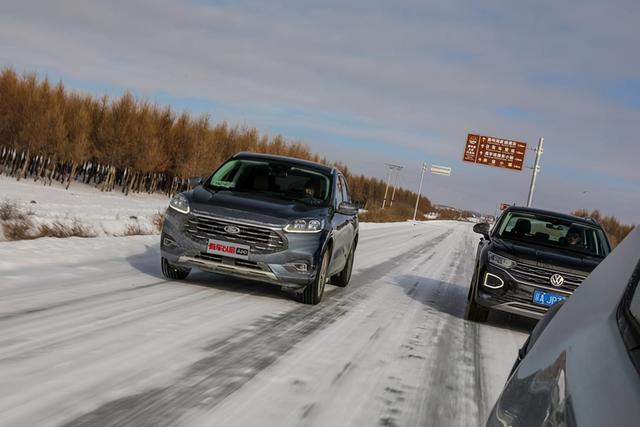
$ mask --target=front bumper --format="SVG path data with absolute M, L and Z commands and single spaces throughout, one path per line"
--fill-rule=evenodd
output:
M 186 227 L 188 216 L 168 209 L 161 236 L 161 255 L 173 265 L 179 268 L 195 268 L 215 273 L 274 284 L 295 290 L 301 290 L 315 280 L 317 268 L 325 232 L 315 233 L 285 233 L 287 242 L 286 248 L 275 252 L 267 253 L 251 249 L 247 260 L 243 260 L 207 253 L 207 241 L 195 238 L 187 232 Z M 224 236 L 210 236 L 215 239 L 224 240 Z M 302 265 L 306 266 L 306 271 L 299 271 Z
M 477 285 L 476 304 L 492 310 L 497 310 L 534 319 L 540 319 L 545 315 L 549 307 L 533 303 L 533 293 L 536 289 L 568 297 L 572 294 L 572 291 L 566 289 L 525 282 L 517 279 L 506 269 L 501 268 L 489 263 L 485 267 L 481 272 Z M 502 286 L 496 287 L 500 282 L 502 280 Z

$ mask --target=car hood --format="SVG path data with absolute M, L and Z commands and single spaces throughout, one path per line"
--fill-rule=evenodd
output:
M 309 206 L 302 203 L 271 197 L 267 195 L 237 192 L 223 190 L 217 191 L 208 191 L 201 187 L 198 187 L 191 192 L 184 194 L 189 200 L 192 210 L 226 218 L 253 221 L 275 226 L 284 226 L 292 220 L 302 218 L 322 218 L 327 215 L 328 207 Z
M 541 267 L 545 267 L 552 268 L 557 267 L 589 273 L 603 260 L 601 258 L 586 256 L 559 248 L 557 249 L 547 247 L 509 240 L 494 238 L 492 241 L 492 249 L 498 252 L 504 253 L 513 258 L 531 262 Z

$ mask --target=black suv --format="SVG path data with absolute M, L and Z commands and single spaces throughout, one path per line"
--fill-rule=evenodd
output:
M 478 246 L 473 277 L 469 289 L 466 316 L 469 320 L 486 321 L 490 310 L 498 310 L 537 319 L 541 318 L 552 305 L 569 297 L 589 274 L 610 252 L 610 245 L 602 228 L 595 220 L 536 209 L 512 206 L 505 210 L 491 230 L 489 224 L 483 223 L 474 225 L 474 231 L 483 235 Z
M 181 193 L 172 199 L 168 208 L 161 236 L 161 265 L 164 276 L 171 279 L 185 279 L 192 267 L 212 272 L 273 283 L 296 292 L 303 303 L 316 305 L 322 298 L 327 280 L 338 286 L 345 286 L 349 283 L 358 236 L 357 205 L 351 201 L 345 177 L 335 168 L 294 158 L 252 153 L 239 153 L 223 164 L 206 179 L 196 179 L 194 191 Z

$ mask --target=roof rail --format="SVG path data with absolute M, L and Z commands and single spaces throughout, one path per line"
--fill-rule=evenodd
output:
M 585 220 L 594 224 L 599 225 L 598 221 L 595 218 L 591 217 L 584 217 Z

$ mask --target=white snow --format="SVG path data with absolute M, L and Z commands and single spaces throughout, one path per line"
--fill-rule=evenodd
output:
M 29 217 L 37 223 L 50 223 L 57 221 L 67 225 L 77 221 L 98 236 L 125 235 L 129 225 L 139 226 L 144 233 L 154 233 L 153 215 L 165 212 L 169 198 L 160 194 L 130 193 L 127 197 L 121 191 L 104 192 L 90 185 L 74 182 L 67 191 L 58 181 L 47 187 L 41 181 L 35 182 L 31 179 L 18 181 L 14 178 L 0 175 L 0 202 L 7 201 L 14 202 L 25 212 L 30 211 L 34 214 Z
M 195 272 L 184 282 L 169 282 L 160 275 L 158 236 L 45 239 L 0 243 L 0 426 L 76 424 L 125 425 L 448 425 L 482 425 L 505 380 L 518 349 L 526 337 L 527 326 L 506 316 L 497 316 L 485 326 L 462 320 L 477 238 L 468 222 L 433 221 L 416 223 L 363 224 L 351 284 L 346 289 L 328 286 L 324 301 L 316 307 L 303 306 L 270 285 Z M 115 212 L 151 212 L 168 201 L 159 197 L 104 195 L 86 189 L 77 193 L 87 205 L 78 208 L 100 223 Z M 69 195 L 50 196 L 26 183 L 39 204 L 61 214 L 69 204 Z M 1 180 L 0 188 L 17 188 Z

